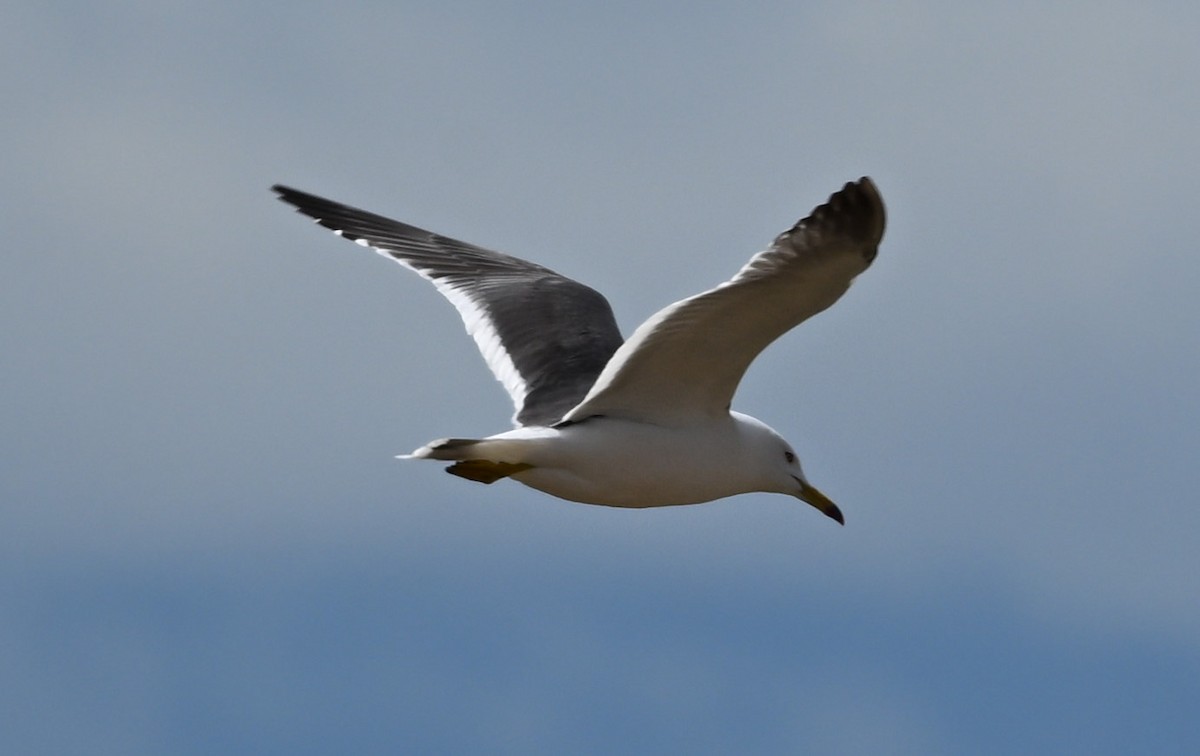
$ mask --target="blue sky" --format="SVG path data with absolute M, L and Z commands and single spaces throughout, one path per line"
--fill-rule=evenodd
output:
M 490 3 L 261 5 L 9 3 L 0 32 L 3 131 L 0 428 L 0 728 L 12 753 L 756 752 L 871 753 L 1187 752 L 1200 748 L 1199 549 L 1200 352 L 1194 173 L 1200 157 L 1200 10 L 1178 3 L 763 3 L 734 6 Z M 795 443 L 809 477 L 844 509 L 845 529 L 785 496 L 752 495 L 694 507 L 635 513 L 566 503 L 507 482 L 485 488 L 393 457 L 438 436 L 496 433 L 512 412 L 450 307 L 418 277 L 308 225 L 268 194 L 279 181 L 543 263 L 606 293 L 626 334 L 658 307 L 717 283 L 847 179 L 872 175 L 889 205 L 889 227 L 877 261 L 838 305 L 777 342 L 752 366 L 734 406 L 764 419 Z

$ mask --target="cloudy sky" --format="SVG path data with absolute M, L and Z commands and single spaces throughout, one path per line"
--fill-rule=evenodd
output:
M 1200 750 L 1200 471 L 1200 290 L 1195 173 L 1200 164 L 1200 8 L 1176 2 L 1024 3 L 562 3 L 39 3 L 6 3 L 0 28 L 3 253 L 0 257 L 0 730 L 11 753 L 160 754 L 478 752 L 1142 753 Z M 543 263 L 606 292 L 626 334 L 658 307 L 716 283 L 848 179 L 871 174 L 889 206 L 889 227 L 876 263 L 837 306 L 777 342 L 752 366 L 735 403 L 793 440 L 811 479 L 847 513 L 844 529 L 791 498 L 763 494 L 662 511 L 624 511 L 564 503 L 508 481 L 487 488 L 393 456 L 442 435 L 486 435 L 506 428 L 511 408 L 449 306 L 417 276 L 313 227 L 269 195 L 279 181 Z

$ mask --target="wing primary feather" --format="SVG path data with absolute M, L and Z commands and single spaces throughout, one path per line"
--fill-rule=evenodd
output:
M 447 237 L 379 215 L 281 185 L 275 186 L 279 198 L 337 235 L 373 249 L 411 269 L 430 281 L 457 309 L 490 369 L 509 393 L 515 407 L 514 422 L 519 425 L 551 425 L 582 399 L 622 340 L 608 301 L 595 290 L 535 263 Z

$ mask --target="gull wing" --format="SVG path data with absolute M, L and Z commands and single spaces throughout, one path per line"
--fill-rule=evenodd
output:
M 581 400 L 623 340 L 607 300 L 595 290 L 534 263 L 446 237 L 391 219 L 276 184 L 278 197 L 333 232 L 394 260 L 429 280 L 456 308 L 490 369 L 508 392 L 515 406 L 514 422 L 519 425 L 548 425 L 556 422 Z
M 563 419 L 576 422 L 595 415 L 614 416 L 665 425 L 685 425 L 699 417 L 718 417 L 728 413 L 733 395 L 748 366 L 763 349 L 788 330 L 832 305 L 873 261 L 885 227 L 885 210 L 879 193 L 869 177 L 848 184 L 750 260 L 733 278 L 710 290 L 675 303 L 653 315 L 617 350 L 581 403 Z

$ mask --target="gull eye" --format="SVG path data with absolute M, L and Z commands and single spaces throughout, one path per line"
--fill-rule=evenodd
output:
M 792 464 L 796 462 L 796 457 L 794 453 L 789 450 L 785 450 L 785 459 L 788 464 Z

